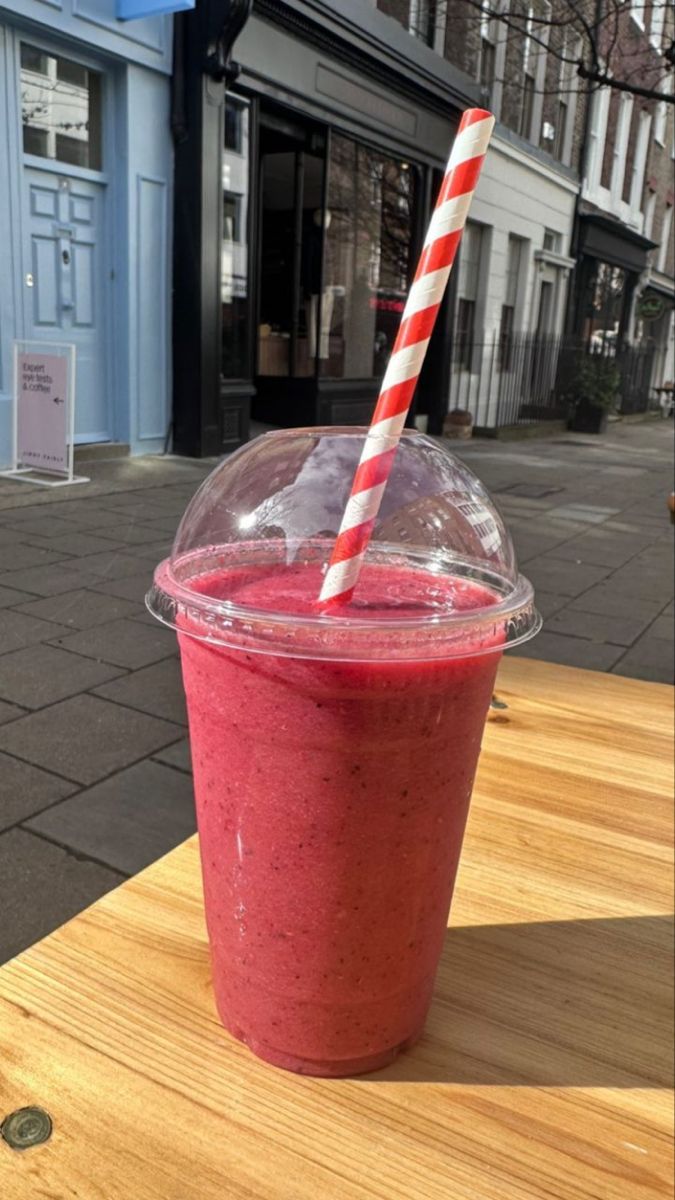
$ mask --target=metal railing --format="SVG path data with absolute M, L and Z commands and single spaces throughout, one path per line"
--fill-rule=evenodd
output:
M 624 413 L 648 411 L 654 347 L 626 346 L 617 351 L 615 346 L 605 345 L 594 347 L 576 337 L 520 332 L 503 337 L 496 332 L 490 337 L 455 343 L 450 366 L 450 409 L 459 408 L 470 411 L 475 427 L 493 429 L 564 419 L 568 415 L 572 391 L 571 380 L 580 355 L 611 357 L 616 363 L 620 378 L 617 411 Z

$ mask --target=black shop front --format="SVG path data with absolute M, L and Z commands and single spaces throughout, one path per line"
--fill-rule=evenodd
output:
M 395 334 L 427 221 L 461 109 L 480 100 L 476 91 L 461 90 L 452 67 L 382 14 L 362 3 L 259 3 L 246 18 L 228 62 L 226 4 L 212 1 L 177 19 L 173 120 L 176 143 L 174 288 L 174 448 L 190 455 L 219 454 L 247 440 L 250 417 L 278 426 L 367 423 Z M 418 391 L 418 412 L 427 412 L 431 428 L 440 426 L 447 404 L 451 295 L 435 331 Z

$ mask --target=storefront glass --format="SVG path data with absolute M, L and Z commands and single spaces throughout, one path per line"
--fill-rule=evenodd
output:
M 384 371 L 398 327 L 410 280 L 411 250 L 416 192 L 416 172 L 409 164 L 387 156 L 335 133 L 330 140 L 321 294 L 314 297 L 318 323 L 317 350 L 322 376 L 346 379 L 380 377 Z
M 244 378 L 249 372 L 248 353 L 249 243 L 249 157 L 250 111 L 247 101 L 228 95 L 225 119 L 225 140 L 222 173 L 223 204 L 221 260 L 222 352 L 222 373 L 224 378 Z
M 590 282 L 588 314 L 586 325 L 585 336 L 592 350 L 615 355 L 622 328 L 627 295 L 627 277 L 625 269 L 597 260 L 594 273 Z

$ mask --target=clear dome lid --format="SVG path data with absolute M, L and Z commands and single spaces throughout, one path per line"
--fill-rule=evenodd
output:
M 349 659 L 461 657 L 525 641 L 541 628 L 530 583 L 518 573 L 513 544 L 499 512 L 479 479 L 441 444 L 415 431 L 403 432 L 351 603 L 325 612 L 316 603 L 368 430 L 330 427 L 279 431 L 258 437 L 217 466 L 191 500 L 178 529 L 170 557 L 158 566 L 147 603 L 151 613 L 178 631 L 214 643 L 298 657 Z

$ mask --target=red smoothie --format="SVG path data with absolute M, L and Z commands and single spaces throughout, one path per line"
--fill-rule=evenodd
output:
M 187 698 L 207 916 L 218 1010 L 225 1026 L 261 1057 L 287 1069 L 321 1075 L 344 1075 L 382 1067 L 420 1034 L 428 1009 L 444 935 L 486 715 L 501 651 L 501 639 L 467 634 L 466 650 L 424 661 L 424 634 L 420 634 L 420 660 L 336 661 L 277 654 L 210 644 L 179 632 L 184 681 Z M 356 600 L 340 613 L 361 620 L 417 617 L 437 607 L 468 611 L 493 605 L 497 597 L 480 584 L 406 567 L 364 566 Z M 299 615 L 313 613 L 321 579 L 318 566 L 256 567 L 213 572 L 190 585 L 199 592 L 249 608 Z

